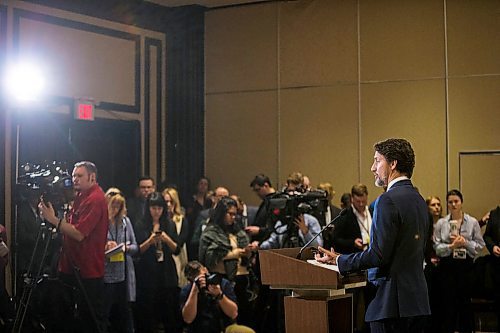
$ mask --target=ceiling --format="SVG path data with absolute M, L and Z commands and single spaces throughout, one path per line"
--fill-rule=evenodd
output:
M 170 7 L 175 7 L 189 5 L 199 5 L 210 8 L 225 6 L 244 4 L 263 2 L 262 0 L 258 1 L 259 0 L 145 0 L 159 5 Z

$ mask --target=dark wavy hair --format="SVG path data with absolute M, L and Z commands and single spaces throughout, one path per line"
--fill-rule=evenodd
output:
M 392 138 L 376 143 L 374 146 L 375 151 L 384 156 L 388 163 L 390 163 L 393 161 L 397 161 L 396 168 L 400 173 L 405 175 L 409 178 L 413 177 L 412 176 L 415 163 L 415 155 L 410 143 L 404 139 L 398 139 Z
M 233 207 L 237 207 L 237 202 L 233 199 L 227 196 L 225 196 L 220 199 L 212 213 L 210 221 L 215 224 L 219 226 L 225 230 L 226 229 L 226 225 L 224 221 L 225 216 L 229 209 L 229 208 Z

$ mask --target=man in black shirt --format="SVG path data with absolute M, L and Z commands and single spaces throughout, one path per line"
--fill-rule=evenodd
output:
M 275 189 L 272 186 L 269 178 L 263 174 L 258 174 L 253 180 L 250 185 L 255 193 L 262 199 L 262 201 L 257 211 L 255 218 L 251 226 L 246 227 L 245 230 L 251 238 L 252 241 L 257 240 L 260 244 L 269 237 L 271 233 L 270 227 L 268 222 L 269 218 L 268 207 L 268 198 L 276 193 Z

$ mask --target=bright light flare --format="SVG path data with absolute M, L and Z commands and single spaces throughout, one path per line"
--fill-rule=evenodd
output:
M 30 63 L 19 63 L 8 66 L 4 83 L 5 88 L 9 95 L 19 101 L 35 101 L 40 97 L 43 91 L 45 84 L 44 76 L 40 68 L 34 64 Z

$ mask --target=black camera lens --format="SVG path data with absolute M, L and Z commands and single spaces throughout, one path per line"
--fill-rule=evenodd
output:
M 209 285 L 217 285 L 221 283 L 221 277 L 217 274 L 206 274 L 206 284 Z

